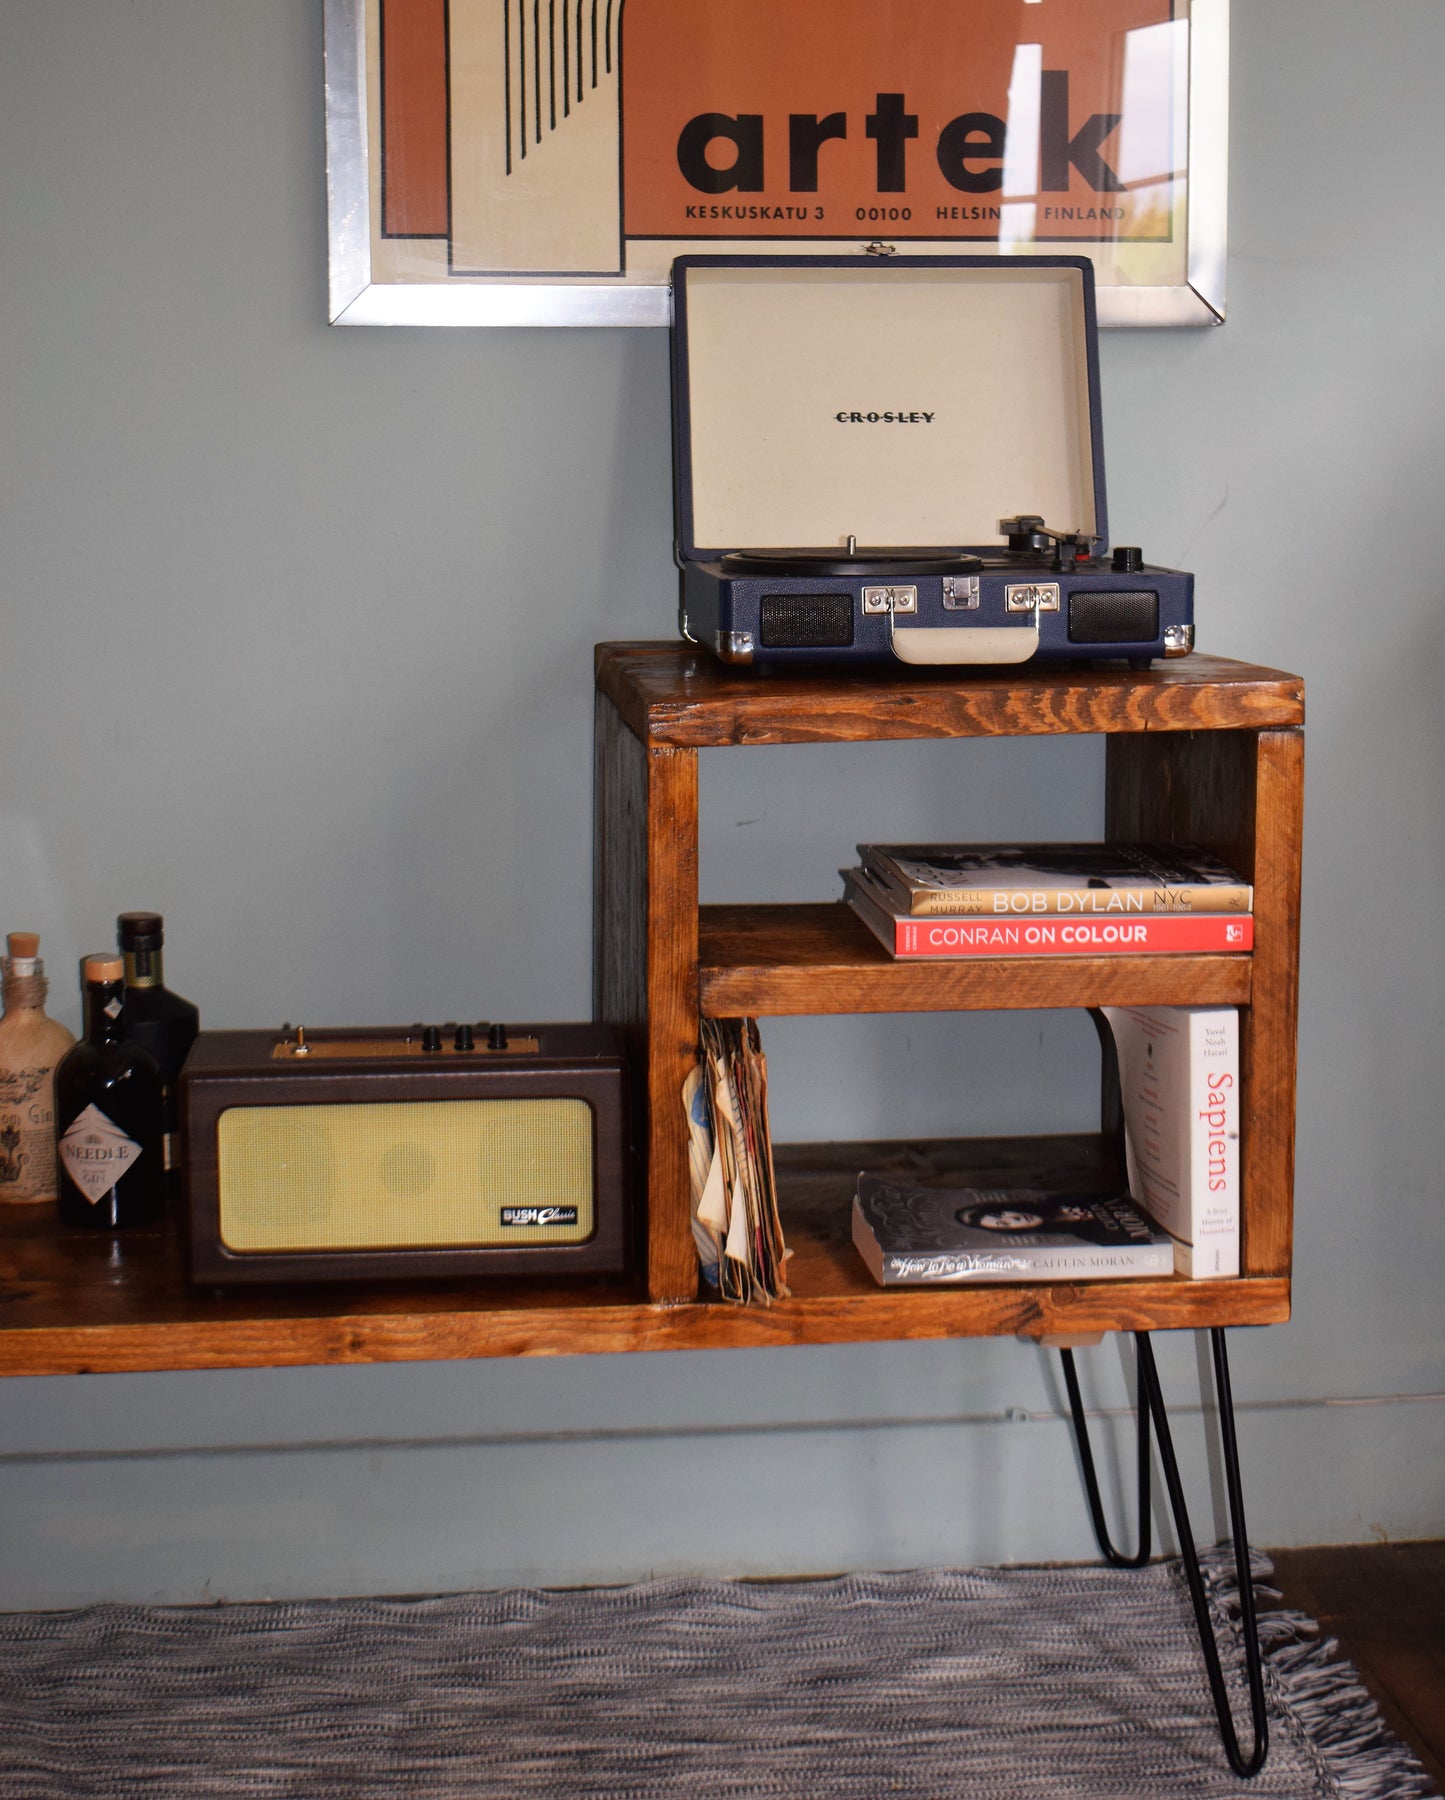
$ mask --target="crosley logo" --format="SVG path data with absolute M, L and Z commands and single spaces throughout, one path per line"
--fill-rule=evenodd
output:
M 846 424 L 932 424 L 936 414 L 931 411 L 890 411 L 840 411 L 835 414 L 835 421 Z

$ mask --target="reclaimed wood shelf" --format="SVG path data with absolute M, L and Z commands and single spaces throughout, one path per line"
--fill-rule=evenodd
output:
M 794 1153 L 778 1150 L 784 1233 L 793 1247 L 792 1299 L 770 1310 L 772 1319 L 824 1307 L 856 1337 L 914 1335 L 909 1322 L 928 1317 L 954 1336 L 1018 1331 L 1044 1337 L 1065 1329 L 1142 1329 L 1276 1321 L 1289 1316 L 1304 696 L 1298 676 L 1201 654 L 1139 670 L 1116 667 L 963 671 L 903 668 L 731 669 L 682 644 L 601 644 L 596 651 L 594 1013 L 626 1030 L 641 1077 L 636 1137 L 641 1148 L 647 1294 L 655 1304 L 696 1302 L 697 1278 L 689 1221 L 686 1129 L 678 1096 L 695 1055 L 700 1017 L 1093 1007 L 1106 1004 L 1230 1004 L 1241 1008 L 1242 1274 L 1239 1281 L 1122 1283 L 901 1296 L 875 1287 L 847 1241 L 852 1171 L 799 1194 L 782 1177 Z M 698 751 L 739 745 L 1085 735 L 1105 737 L 1105 836 L 1199 844 L 1215 850 L 1255 885 L 1255 947 L 1249 955 L 1124 956 L 909 962 L 892 959 L 841 901 L 799 905 L 698 904 Z
M 877 1288 L 849 1241 L 848 1204 L 857 1167 L 947 1166 L 986 1179 L 1049 1167 L 1061 1176 L 1097 1164 L 1103 1140 L 1088 1136 L 1051 1140 L 979 1140 L 905 1146 L 872 1143 L 780 1147 L 777 1172 L 787 1220 L 795 1298 L 769 1308 L 651 1302 L 640 1280 L 503 1281 L 313 1284 L 218 1291 L 191 1285 L 173 1232 L 140 1230 L 117 1239 L 68 1231 L 48 1209 L 0 1208 L 0 1376 L 309 1365 L 813 1344 L 984 1335 L 1084 1335 L 1103 1330 L 1191 1323 L 1190 1283 L 1173 1279 L 1085 1284 L 1003 1285 L 971 1293 Z M 1220 1323 L 1267 1323 L 1287 1317 L 1287 1282 L 1253 1279 L 1209 1284 Z
M 1243 954 L 946 960 L 892 958 L 843 900 L 815 904 L 702 906 L 699 910 L 698 998 L 703 1015 L 716 1017 L 1025 1008 L 1078 1007 L 1080 993 L 1088 993 L 1090 1005 L 1218 1004 L 1247 1005 L 1251 994 L 1252 958 Z
M 1199 655 L 1153 669 L 977 673 L 883 670 L 811 676 L 730 670 L 680 644 L 600 645 L 596 661 L 595 1014 L 624 1027 L 636 1058 L 642 1242 L 633 1278 L 314 1285 L 217 1291 L 189 1283 L 176 1236 L 163 1230 L 95 1237 L 64 1230 L 47 1209 L 0 1207 L 0 1375 L 327 1364 L 1003 1335 L 1083 1337 L 1102 1331 L 1280 1322 L 1289 1314 L 1303 689 L 1295 676 Z M 1104 1172 L 1103 1136 L 777 1147 L 792 1297 L 771 1307 L 737 1308 L 699 1297 L 689 1221 L 685 1131 L 679 1098 L 702 1016 L 1059 1007 L 1189 1001 L 1241 1006 L 1244 1272 L 1239 1280 L 1198 1283 L 1180 1279 L 899 1291 L 876 1286 L 849 1241 L 849 1203 L 858 1167 L 927 1167 L 986 1184 Z M 697 885 L 697 750 L 731 744 L 1106 734 L 1106 834 L 1204 843 L 1229 859 L 1256 885 L 1256 939 L 1252 955 L 1041 959 L 919 965 L 893 961 L 841 904 L 699 907 Z

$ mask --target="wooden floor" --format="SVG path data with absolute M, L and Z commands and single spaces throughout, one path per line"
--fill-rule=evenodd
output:
M 1445 1542 L 1338 1546 L 1268 1551 L 1286 1606 L 1304 1612 L 1320 1624 L 1323 1635 L 1334 1637 L 1375 1698 L 1391 1730 L 1408 1744 L 1432 1778 L 1436 1792 L 1445 1796 Z

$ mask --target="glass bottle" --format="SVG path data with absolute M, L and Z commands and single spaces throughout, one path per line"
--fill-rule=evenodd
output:
M 180 1177 L 179 1074 L 199 1029 L 198 1007 L 165 987 L 163 975 L 163 917 L 153 911 L 124 912 L 117 918 L 117 939 L 124 957 L 126 1036 L 150 1052 L 160 1070 L 165 1120 L 164 1162 L 168 1195 L 176 1193 Z
M 48 988 L 37 934 L 16 932 L 7 937 L 8 955 L 0 961 L 0 991 L 5 1009 L 0 1019 L 0 1203 L 53 1203 L 57 1193 L 54 1111 L 54 1066 L 76 1041 L 65 1025 L 48 1017 L 44 1009 Z
M 54 1076 L 59 1169 L 59 1213 L 68 1225 L 112 1231 L 157 1220 L 164 1214 L 163 1114 L 159 1070 L 148 1050 L 126 1038 L 123 959 L 117 954 L 91 955 L 84 960 L 85 1037 L 63 1056 Z

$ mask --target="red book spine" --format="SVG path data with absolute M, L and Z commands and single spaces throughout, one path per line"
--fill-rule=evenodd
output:
M 1146 915 L 1116 920 L 1045 916 L 1013 920 L 982 919 L 894 918 L 894 955 L 912 957 L 1092 956 L 1118 954 L 1246 952 L 1253 948 L 1253 917 L 1249 915 L 1205 915 L 1171 916 Z

